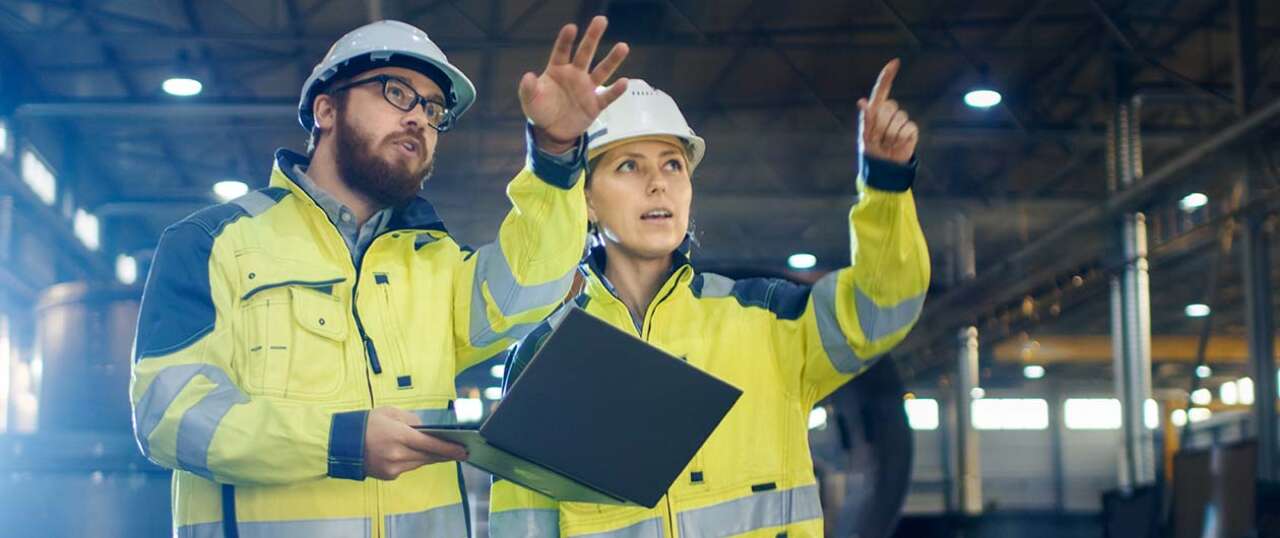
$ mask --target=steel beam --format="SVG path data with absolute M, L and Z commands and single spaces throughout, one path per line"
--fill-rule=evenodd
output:
M 1253 410 L 1257 431 L 1258 447 L 1257 478 L 1267 481 L 1280 481 L 1280 442 L 1277 438 L 1276 400 L 1277 380 L 1274 340 L 1275 333 L 1271 276 L 1270 232 L 1265 225 L 1265 214 L 1255 211 L 1245 215 L 1241 233 L 1241 262 L 1245 291 L 1245 313 L 1250 363 L 1256 396 Z M 1246 116 L 1251 112 L 1259 74 L 1258 69 L 1256 26 L 1257 5 L 1255 0 L 1231 0 L 1232 24 L 1236 37 L 1233 64 L 1234 97 L 1237 115 Z M 1254 155 L 1249 155 L 1241 184 L 1246 200 L 1256 196 L 1265 188 L 1260 184 L 1265 174 Z

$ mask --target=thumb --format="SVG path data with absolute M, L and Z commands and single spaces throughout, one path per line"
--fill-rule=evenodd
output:
M 518 90 L 519 99 L 523 102 L 528 103 L 536 97 L 537 89 L 537 76 L 531 72 L 526 72 L 522 77 L 519 83 Z
M 421 421 L 417 415 L 406 410 L 392 406 L 385 406 L 379 409 L 389 418 L 395 421 L 409 426 L 420 425 Z

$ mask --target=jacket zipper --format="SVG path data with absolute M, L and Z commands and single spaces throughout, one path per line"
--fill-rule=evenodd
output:
M 374 374 L 381 374 L 382 370 L 376 347 L 364 328 L 357 306 L 357 301 L 361 272 L 361 267 L 353 259 L 353 254 L 343 238 L 341 231 L 325 214 L 324 220 L 329 223 L 336 233 L 343 246 L 343 250 L 347 252 L 347 260 L 354 271 L 354 276 L 352 289 L 351 308 L 361 342 L 370 366 Z M 367 254 L 380 237 L 391 231 L 387 230 L 373 239 L 365 252 Z M 369 389 L 371 405 L 373 401 L 373 392 L 371 384 Z M 316 209 L 323 211 L 317 205 Z
M 665 293 L 658 299 L 650 303 L 645 315 L 642 329 L 638 335 L 643 341 L 650 342 L 654 316 L 659 305 L 672 295 L 677 288 L 679 281 L 689 266 L 685 265 L 680 267 L 668 280 L 664 287 L 670 284 Z M 664 505 L 667 538 L 674 538 L 676 534 L 675 510 L 668 493 L 665 497 L 666 501 Z M 602 285 L 626 311 L 629 326 L 634 327 L 629 309 L 608 285 Z M 604 281 L 603 275 L 596 274 L 598 279 Z
M 354 273 L 351 298 L 351 310 L 366 357 L 374 374 L 380 374 L 382 370 L 376 349 L 371 338 L 367 334 L 362 323 L 357 306 L 358 288 L 360 280 L 361 268 L 354 260 L 351 251 L 337 226 L 325 215 L 325 221 L 329 222 L 343 245 L 343 250 L 347 252 L 347 260 Z M 380 536 L 384 530 L 381 525 L 382 489 L 380 481 L 373 481 L 373 513 L 371 519 L 371 531 L 373 536 Z M 371 378 L 366 374 L 366 383 L 371 410 L 377 405 Z M 366 255 L 377 239 L 376 237 L 366 250 Z
M 687 266 L 681 266 L 669 280 L 670 286 L 662 296 L 650 304 L 645 315 L 641 337 L 644 341 L 649 342 L 652 335 L 653 321 L 658 307 L 675 292 Z M 665 497 L 665 514 L 667 538 L 676 538 L 676 512 L 669 493 Z
M 374 273 L 376 285 L 380 288 L 384 303 L 383 318 L 390 328 L 395 335 L 402 334 L 393 306 L 389 276 L 385 273 Z M 396 353 L 394 359 L 396 376 L 402 376 L 397 378 L 397 387 L 402 388 L 408 388 L 412 382 L 411 378 L 404 379 L 405 384 L 401 384 L 401 379 L 410 374 L 407 364 L 407 352 L 402 341 L 396 338 L 392 338 L 392 344 Z

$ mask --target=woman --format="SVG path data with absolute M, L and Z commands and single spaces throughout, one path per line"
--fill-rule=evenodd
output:
M 776 279 L 735 280 L 697 271 L 689 264 L 687 230 L 692 193 L 691 174 L 704 155 L 705 143 L 690 129 L 671 97 L 633 78 L 626 93 L 603 112 L 589 133 L 586 197 L 596 244 L 584 265 L 585 287 L 573 302 L 591 313 L 742 389 L 743 395 L 654 509 L 556 501 L 504 480 L 495 481 L 491 493 L 489 532 L 494 538 L 540 536 L 649 537 L 761 536 L 820 537 L 824 527 L 807 439 L 807 417 L 814 405 L 899 342 L 917 318 L 929 280 L 929 259 L 909 188 L 914 172 L 915 125 L 887 97 L 898 64 L 896 59 L 886 66 L 869 100 L 861 100 L 859 198 L 851 212 L 852 266 L 827 274 L 811 288 Z M 514 380 L 550 329 L 545 323 L 523 342 L 507 366 L 507 384 Z

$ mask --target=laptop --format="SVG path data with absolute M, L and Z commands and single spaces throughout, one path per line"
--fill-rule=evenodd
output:
M 738 399 L 742 391 L 628 333 L 618 329 L 576 307 L 569 307 L 494 412 L 477 428 L 460 425 L 423 425 L 417 429 L 469 448 L 468 464 L 558 500 L 654 507 Z

